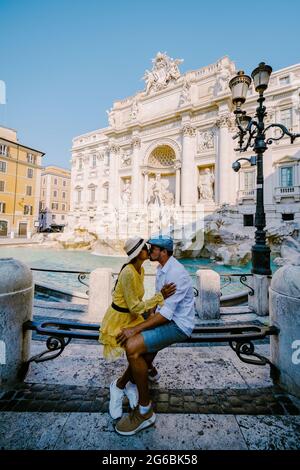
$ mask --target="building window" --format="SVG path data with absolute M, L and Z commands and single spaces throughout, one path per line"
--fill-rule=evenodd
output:
M 244 214 L 243 217 L 243 225 L 246 226 L 254 226 L 254 215 L 252 214 Z
M 51 208 L 52 206 L 52 210 L 58 210 L 58 203 L 52 203 Z
M 27 162 L 33 164 L 37 163 L 36 162 L 36 158 L 33 154 L 29 153 L 27 153 Z
M 81 202 L 81 195 L 82 191 L 81 190 L 77 190 L 77 203 L 80 204 Z
M 57 185 L 58 181 L 56 177 L 54 180 L 54 185 Z
M 95 187 L 94 187 L 90 189 L 90 202 L 93 203 L 95 202 Z
M 65 211 L 66 209 L 65 208 L 65 204 L 62 204 L 62 210 Z
M 104 156 L 104 164 L 105 166 L 109 166 L 110 156 L 109 157 L 109 152 L 106 152 Z
M 6 205 L 4 202 L 0 202 L 0 213 L 5 213 Z
M 66 184 L 66 180 L 63 180 L 63 185 L 65 188 Z
M 6 162 L 4 162 L 0 161 L 0 172 L 1 172 L 5 173 L 7 168 Z
M 83 159 L 81 158 L 79 158 L 78 163 L 78 169 L 81 170 L 82 170 L 83 165 L 82 164 Z
M 8 149 L 7 145 L 1 144 L 0 145 L 0 154 L 6 156 L 8 155 Z
M 286 108 L 288 109 L 281 110 L 280 113 L 280 123 L 284 125 L 287 129 L 291 129 L 292 127 L 292 108 Z
M 285 221 L 293 221 L 294 219 L 294 214 L 292 213 L 282 213 L 282 220 Z
M 286 76 L 284 76 L 279 78 L 279 82 L 280 86 L 286 85 L 290 83 L 290 76 L 288 75 Z
M 53 197 L 56 198 L 57 196 L 57 191 L 55 191 L 57 190 L 53 191 Z
M 61 220 L 65 220 L 65 216 L 63 214 L 61 217 Z
M 33 213 L 33 207 L 30 205 L 24 205 L 24 215 L 32 215 Z
M 5 184 L 5 182 L 4 181 L 0 181 L 0 192 L 4 192 Z
M 97 156 L 95 153 L 92 157 L 92 168 L 96 168 Z
M 54 213 L 52 216 L 52 220 L 55 220 L 56 219 L 56 215 Z
M 66 193 L 64 192 L 62 192 L 62 198 L 65 199 L 66 197 Z
M 293 166 L 290 166 L 286 167 L 281 167 L 280 170 L 280 186 L 283 187 L 289 187 L 293 186 Z
M 254 189 L 254 182 L 255 172 L 253 171 L 247 171 L 245 172 L 244 173 L 244 189 L 245 191 L 249 191 Z
M 26 186 L 26 194 L 27 196 L 31 196 L 32 194 L 32 186 Z
M 27 171 L 27 177 L 29 178 L 33 178 L 33 169 L 32 168 L 28 168 Z

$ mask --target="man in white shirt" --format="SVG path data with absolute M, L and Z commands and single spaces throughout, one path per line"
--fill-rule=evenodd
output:
M 118 342 L 125 347 L 130 369 L 137 386 L 139 397 L 138 406 L 128 415 L 121 418 L 115 429 L 120 435 L 131 435 L 149 426 L 155 422 L 155 415 L 151 406 L 148 383 L 148 366 L 158 351 L 177 342 L 184 342 L 191 335 L 195 325 L 195 310 L 193 289 L 191 279 L 184 267 L 173 256 L 173 240 L 165 236 L 161 236 L 148 240 L 150 247 L 150 260 L 159 262 L 156 279 L 156 292 L 160 291 L 165 284 L 176 284 L 176 292 L 165 300 L 163 307 L 157 307 L 155 314 L 150 316 L 143 322 L 132 328 L 123 329 L 117 338 Z

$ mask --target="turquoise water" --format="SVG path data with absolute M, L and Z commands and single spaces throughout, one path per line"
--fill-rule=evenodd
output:
M 116 274 L 120 268 L 126 260 L 126 257 L 97 256 L 88 251 L 66 250 L 58 250 L 39 246 L 35 247 L 23 247 L 15 246 L 13 247 L 0 247 L 0 258 L 12 257 L 24 262 L 31 268 L 53 269 L 77 271 L 91 271 L 100 267 L 110 267 Z M 78 282 L 78 274 L 33 272 L 34 280 L 55 287 L 81 292 L 85 292 L 88 288 Z M 208 268 L 224 274 L 229 273 L 243 274 L 251 272 L 251 263 L 242 267 L 234 267 L 219 265 L 207 259 L 180 259 L 179 261 L 183 264 L 192 276 L 199 269 L 204 268 Z M 224 294 L 246 288 L 240 284 L 239 278 L 233 278 L 234 281 L 222 291 Z M 145 267 L 146 274 L 155 274 L 155 264 L 149 262 Z M 150 293 L 154 285 L 154 277 L 150 277 L 147 283 L 146 293 Z M 278 268 L 272 262 L 272 272 Z M 222 279 L 223 284 L 227 281 Z M 84 281 L 88 283 L 88 278 Z

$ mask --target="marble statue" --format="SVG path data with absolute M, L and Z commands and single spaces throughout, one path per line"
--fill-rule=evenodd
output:
M 191 97 L 190 90 L 191 86 L 189 81 L 185 79 L 183 83 L 183 85 L 179 101 L 179 106 L 181 106 L 190 102 L 191 101 Z
M 173 205 L 175 200 L 173 193 L 168 190 L 169 183 L 168 179 L 162 179 L 160 174 L 157 174 L 155 178 L 151 178 L 149 181 L 148 198 L 148 205 L 160 205 L 158 206 L 167 205 Z
M 112 109 L 108 110 L 106 110 L 106 112 L 108 116 L 108 121 L 110 126 L 113 127 L 115 126 L 115 117 L 113 113 Z
M 206 168 L 199 176 L 199 183 L 198 187 L 199 195 L 199 200 L 212 200 L 214 195 L 214 180 L 215 180 L 213 172 L 208 168 Z
M 122 188 L 121 195 L 122 203 L 125 205 L 129 204 L 131 200 L 131 183 L 129 179 L 126 179 L 124 183 L 123 190 Z
M 133 100 L 131 111 L 130 114 L 130 119 L 133 120 L 137 119 L 138 114 L 139 110 L 139 108 L 138 103 L 136 99 Z
M 215 85 L 214 90 L 214 94 L 215 96 L 226 91 L 226 89 L 228 86 L 229 81 L 231 77 L 231 74 L 229 70 L 225 67 L 221 65 L 219 71 Z

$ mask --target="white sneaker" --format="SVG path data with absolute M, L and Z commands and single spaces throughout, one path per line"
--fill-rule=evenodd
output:
M 113 419 L 117 419 L 121 417 L 123 412 L 122 406 L 124 395 L 125 397 L 125 390 L 119 389 L 116 384 L 117 380 L 117 379 L 111 383 L 110 386 L 110 392 L 109 411 L 110 415 Z
M 124 391 L 129 401 L 130 408 L 133 409 L 137 406 L 138 402 L 139 395 L 138 393 L 138 389 L 136 385 L 129 381 L 126 385 Z

